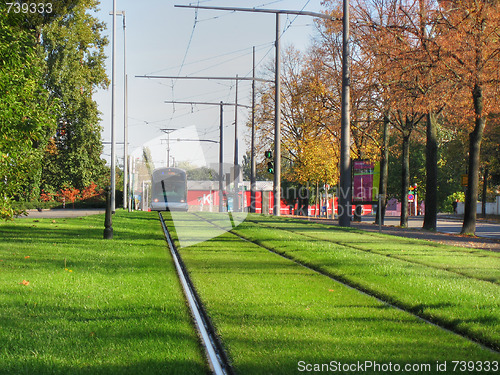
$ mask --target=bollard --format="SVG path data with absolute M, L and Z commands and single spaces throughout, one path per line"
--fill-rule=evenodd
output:
M 111 189 L 110 187 L 106 187 L 105 192 L 106 190 L 106 204 L 105 221 L 104 225 L 105 227 L 103 237 L 105 239 L 112 239 L 113 237 L 112 219 L 111 208 Z

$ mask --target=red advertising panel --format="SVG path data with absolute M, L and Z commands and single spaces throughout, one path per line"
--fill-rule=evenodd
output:
M 366 160 L 353 160 L 352 164 L 353 180 L 353 186 L 352 203 L 371 203 L 377 201 L 378 197 L 378 191 L 380 176 L 380 164 Z

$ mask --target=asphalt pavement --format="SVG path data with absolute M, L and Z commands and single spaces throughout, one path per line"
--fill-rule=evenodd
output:
M 105 213 L 105 209 L 45 209 L 41 211 L 35 210 L 27 210 L 27 216 L 22 215 L 17 218 L 29 218 L 34 219 L 45 218 L 49 218 L 53 219 L 86 216 L 98 214 Z
M 437 232 L 452 234 L 459 234 L 462 228 L 462 219 L 458 217 L 453 217 L 449 215 L 438 215 L 437 226 Z M 489 222 L 477 219 L 475 236 L 500 240 L 500 222 Z M 410 216 L 408 222 L 408 227 L 419 229 L 423 227 L 423 216 Z M 389 226 L 399 226 L 400 222 L 400 216 L 385 216 L 384 225 Z M 373 223 L 375 218 L 371 215 L 369 216 L 363 216 L 362 221 Z
M 438 215 L 437 228 L 437 232 L 426 231 L 421 229 L 423 224 L 423 216 L 410 216 L 408 222 L 408 228 L 399 228 L 400 220 L 399 216 L 386 216 L 382 232 L 388 234 L 399 236 L 422 239 L 459 246 L 486 249 L 500 252 L 500 221 L 490 222 L 478 219 L 476 226 L 476 237 L 459 235 L 463 224 L 461 218 L 448 215 Z M 20 216 L 31 219 L 48 218 L 53 219 L 86 216 L 104 213 L 105 209 L 52 209 L 39 211 L 35 210 L 29 210 L 26 216 Z M 373 215 L 362 216 L 362 222 L 353 222 L 351 226 L 370 231 L 378 231 L 379 227 L 373 224 L 375 219 Z M 316 219 L 310 216 L 308 220 L 317 220 L 325 223 L 338 224 L 337 220 L 325 219 Z

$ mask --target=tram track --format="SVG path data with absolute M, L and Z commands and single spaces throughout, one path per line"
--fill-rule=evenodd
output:
M 389 307 L 405 312 L 424 322 L 474 343 L 487 350 L 494 353 L 500 353 L 497 349 L 492 346 L 487 342 L 481 341 L 462 332 L 454 330 L 439 320 L 438 321 L 434 321 L 411 310 L 402 305 L 395 303 L 388 298 L 383 298 L 386 296 L 376 294 L 370 289 L 365 288 L 341 277 L 336 276 L 294 258 L 286 254 L 277 251 L 271 248 L 265 246 L 259 243 L 234 232 L 235 227 L 233 225 L 233 229 L 229 230 L 230 233 L 242 240 L 253 244 L 272 253 L 295 263 L 309 270 L 326 277 L 348 288 L 375 299 Z M 191 213 L 196 217 L 207 222 L 216 227 L 222 229 L 226 229 L 196 213 Z M 282 228 L 273 228 L 277 230 Z
M 197 330 L 208 360 L 210 368 L 215 375 L 233 375 L 234 372 L 230 364 L 226 353 L 218 337 L 207 313 L 195 289 L 183 262 L 176 248 L 168 230 L 161 212 L 158 212 L 160 221 L 171 255 L 173 259 L 178 276 L 184 293 L 188 303 L 195 326 Z

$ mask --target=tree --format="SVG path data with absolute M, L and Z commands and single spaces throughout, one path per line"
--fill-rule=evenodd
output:
M 107 40 L 101 34 L 105 26 L 89 13 L 97 8 L 99 2 L 95 0 L 70 1 L 65 11 L 41 29 L 42 44 L 46 54 L 47 69 L 46 84 L 50 92 L 50 100 L 58 100 L 61 104 L 57 129 L 45 153 L 43 174 L 45 188 L 56 190 L 66 185 L 82 189 L 93 181 L 99 181 L 105 172 L 105 163 L 100 156 L 102 152 L 101 129 L 99 125 L 99 113 L 96 102 L 91 98 L 97 87 L 106 88 L 108 83 L 104 65 L 105 58 L 104 51 Z
M 30 182 L 33 171 L 40 167 L 40 150 L 46 143 L 47 136 L 55 127 L 55 117 L 56 103 L 48 104 L 48 94 L 43 83 L 43 63 L 33 35 L 19 25 L 18 18 L 5 10 L 6 4 L 1 4 L 0 9 L 0 160 L 0 218 L 11 218 L 14 213 L 11 203 L 12 199 L 21 196 Z
M 331 112 L 324 104 L 325 90 L 318 69 L 300 53 L 292 48 L 288 48 L 283 57 L 282 88 L 282 171 L 285 179 L 305 184 L 310 181 L 315 183 L 320 181 L 334 184 L 336 179 L 338 156 L 336 152 L 336 137 L 332 131 Z M 274 119 L 270 116 L 274 111 L 274 85 L 265 85 L 259 90 L 260 103 L 256 113 L 256 121 L 259 125 L 256 135 L 260 140 L 255 154 L 263 156 L 265 151 L 273 148 Z
M 243 155 L 242 167 L 243 179 L 250 182 L 251 168 L 251 158 L 250 151 L 247 151 L 245 155 Z M 272 175 L 267 171 L 263 163 L 258 163 L 260 164 L 256 164 L 256 181 L 261 181 L 270 180 Z
M 467 0 L 450 0 L 440 2 L 439 23 L 440 30 L 439 37 L 433 41 L 439 49 L 443 67 L 449 71 L 451 76 L 468 97 L 468 106 L 463 106 L 468 112 L 461 112 L 462 118 L 471 119 L 468 126 L 469 134 L 468 185 L 466 193 L 464 221 L 461 233 L 466 234 L 474 234 L 476 226 L 476 208 L 478 193 L 481 145 L 488 115 L 498 104 L 498 88 L 500 81 L 498 74 L 498 67 L 500 63 L 500 5 L 498 1 Z

